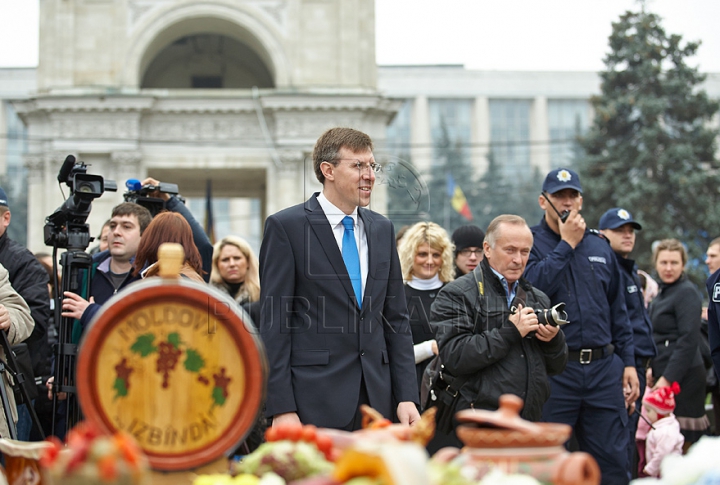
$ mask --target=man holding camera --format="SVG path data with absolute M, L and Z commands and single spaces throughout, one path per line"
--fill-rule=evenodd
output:
M 545 213 L 539 224 L 531 228 L 535 239 L 524 276 L 548 295 L 553 304 L 566 301 L 569 323 L 563 327 L 569 350 L 568 365 L 563 373 L 550 379 L 552 393 L 543 410 L 543 421 L 564 423 L 573 426 L 580 449 L 589 453 L 597 460 L 602 472 L 602 484 L 623 484 L 629 481 L 627 414 L 626 405 L 637 400 L 639 393 L 631 326 L 628 318 L 620 275 L 615 255 L 607 241 L 596 231 L 587 229 L 580 212 L 582 205 L 582 190 L 578 175 L 570 169 L 556 169 L 547 174 L 538 203 Z
M 555 325 L 540 323 L 534 309 L 548 309 L 550 304 L 549 298 L 521 277 L 526 266 L 533 242 L 533 236 L 524 219 L 514 215 L 500 215 L 489 224 L 483 245 L 484 258 L 475 269 L 446 285 L 439 293 L 432 306 L 431 322 L 436 331 L 440 358 L 448 373 L 457 377 L 468 376 L 459 391 L 460 397 L 456 410 L 469 408 L 497 410 L 500 395 L 508 393 L 517 395 L 525 401 L 521 416 L 534 422 L 540 419 L 543 404 L 551 394 L 547 376 L 562 372 L 567 362 L 567 349 L 563 332 Z

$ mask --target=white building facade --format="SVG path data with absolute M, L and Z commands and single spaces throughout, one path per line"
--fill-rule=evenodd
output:
M 208 179 L 215 199 L 215 235 L 238 234 L 259 249 L 264 216 L 304 200 L 320 187 L 313 174 L 310 154 L 315 140 L 327 127 L 351 126 L 369 133 L 376 142 L 376 158 L 390 168 L 378 178 L 372 207 L 382 212 L 392 191 L 409 191 L 406 178 L 413 178 L 418 194 L 423 191 L 437 161 L 437 147 L 445 136 L 462 146 L 474 173 L 483 174 L 491 158 L 509 179 L 571 163 L 577 139 L 592 123 L 591 96 L 600 93 L 600 77 L 594 72 L 527 72 L 471 71 L 459 66 L 375 66 L 374 0 L 43 0 L 40 11 L 40 63 L 36 69 L 0 69 L 0 172 L 28 178 L 28 248 L 44 251 L 43 220 L 64 201 L 55 180 L 62 161 L 69 153 L 90 165 L 88 172 L 117 181 L 121 191 L 96 199 L 88 221 L 94 236 L 121 198 L 126 179 L 150 177 L 178 184 L 192 211 L 202 220 Z M 720 98 L 720 74 L 710 74 L 704 86 L 710 97 Z M 411 196 L 406 207 L 409 221 L 424 210 L 419 197 Z
M 289 0 L 215 0 L 208 2 L 183 0 L 45 0 L 40 7 L 40 53 L 35 89 L 11 104 L 27 128 L 27 151 L 23 158 L 28 172 L 28 245 L 31 250 L 43 249 L 43 220 L 63 202 L 55 176 L 68 153 L 91 165 L 87 171 L 117 181 L 121 189 L 127 179 L 150 177 L 178 184 L 184 197 L 204 197 L 208 180 L 212 181 L 213 197 L 227 200 L 227 231 L 244 236 L 258 247 L 263 216 L 299 202 L 319 188 L 309 156 L 316 138 L 326 129 L 335 126 L 354 126 L 382 143 L 386 126 L 398 107 L 377 90 L 374 37 L 374 4 L 373 0 L 315 1 Z M 93 234 L 98 231 L 114 205 L 122 201 L 121 194 L 106 194 L 96 201 L 88 221 Z M 374 202 L 382 206 L 382 196 Z

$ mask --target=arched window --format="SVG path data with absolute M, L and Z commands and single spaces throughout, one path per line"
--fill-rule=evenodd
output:
M 247 45 L 229 36 L 210 33 L 201 33 L 181 37 L 159 51 L 149 64 L 143 76 L 141 88 L 181 89 L 206 88 L 246 89 L 255 86 L 259 88 L 274 88 L 274 81 L 268 68 L 257 53 Z

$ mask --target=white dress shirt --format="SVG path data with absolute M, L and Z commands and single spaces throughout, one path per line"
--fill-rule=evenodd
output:
M 365 233 L 363 220 L 358 217 L 357 206 L 351 214 L 346 214 L 330 202 L 322 192 L 318 195 L 317 199 L 326 216 L 334 234 L 338 247 L 342 254 L 342 244 L 345 228 L 341 221 L 347 216 L 351 217 L 354 222 L 354 233 L 359 253 L 359 257 L 361 273 L 362 294 L 364 294 L 368 272 L 368 250 L 367 237 Z

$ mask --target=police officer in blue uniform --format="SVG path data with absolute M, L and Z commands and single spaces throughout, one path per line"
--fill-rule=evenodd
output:
M 627 415 L 626 404 L 637 400 L 639 388 L 632 337 L 617 261 L 608 241 L 596 231 L 588 229 L 580 213 L 582 206 L 582 190 L 578 175 L 570 169 L 557 169 L 550 172 L 544 182 L 538 202 L 545 213 L 539 224 L 533 227 L 534 243 L 524 277 L 549 296 L 553 305 L 564 301 L 570 322 L 563 327 L 569 351 L 568 363 L 564 372 L 551 378 L 551 395 L 543 409 L 543 421 L 566 423 L 573 427 L 580 449 L 591 454 L 600 466 L 603 484 L 624 484 L 629 482 Z
M 716 269 L 710 276 L 706 282 L 706 286 L 709 298 L 708 311 L 708 337 L 714 369 L 717 377 L 720 381 L 720 269 Z M 720 424 L 716 422 L 716 433 Z
M 628 452 L 631 468 L 631 474 L 635 477 L 636 451 L 635 436 L 646 383 L 646 372 L 649 366 L 651 359 L 657 355 L 657 350 L 653 337 L 652 323 L 646 309 L 635 262 L 628 257 L 634 248 L 636 236 L 635 231 L 642 230 L 642 226 L 636 221 L 628 211 L 622 208 L 615 208 L 607 210 L 600 219 L 599 226 L 600 232 L 609 240 L 611 247 L 615 253 L 620 271 L 621 286 L 624 290 L 627 311 L 633 334 L 633 342 L 635 354 L 635 365 L 639 381 L 639 397 L 630 409 L 631 413 L 628 423 L 629 439 Z

